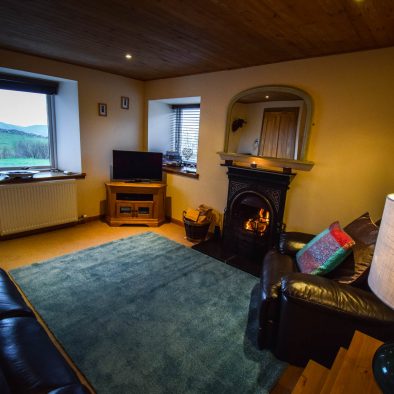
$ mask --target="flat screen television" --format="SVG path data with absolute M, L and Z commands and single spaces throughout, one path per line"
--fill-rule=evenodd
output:
M 121 150 L 113 150 L 113 170 L 112 179 L 129 182 L 153 182 L 162 180 L 162 153 L 158 152 L 125 151 Z

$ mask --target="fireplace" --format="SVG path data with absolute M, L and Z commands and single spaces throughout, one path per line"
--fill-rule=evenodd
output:
M 272 204 L 261 194 L 249 190 L 238 193 L 226 210 L 224 237 L 227 243 L 227 247 L 237 254 L 251 259 L 264 254 L 267 245 L 271 244 L 270 240 L 274 229 Z
M 294 177 L 294 173 L 267 171 L 244 167 L 228 166 L 228 174 L 229 182 L 226 207 L 224 215 L 223 232 L 221 240 L 209 240 L 194 246 L 193 248 L 234 266 L 258 276 L 260 273 L 262 260 L 266 252 L 271 248 L 277 245 L 280 233 L 284 227 L 283 218 L 287 191 L 290 183 Z
M 259 264 L 268 250 L 277 244 L 283 225 L 283 218 L 286 196 L 289 185 L 295 174 L 229 166 L 228 171 L 229 183 L 223 230 L 224 246 L 240 257 L 244 257 Z

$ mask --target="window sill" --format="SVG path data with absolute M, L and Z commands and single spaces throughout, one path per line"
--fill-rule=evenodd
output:
M 198 173 L 194 173 L 188 172 L 184 169 L 187 167 L 173 167 L 165 166 L 164 168 L 163 166 L 163 171 L 167 173 L 175 174 L 191 178 L 197 179 L 199 178 L 199 174 Z
M 76 173 L 66 174 L 60 171 L 42 171 L 29 178 L 9 178 L 5 176 L 0 176 L 0 184 L 7 184 L 37 182 L 48 181 L 53 180 L 76 179 L 83 179 L 87 176 L 85 173 Z

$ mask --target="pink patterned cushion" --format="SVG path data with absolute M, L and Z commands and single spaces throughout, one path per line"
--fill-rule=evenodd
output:
M 339 265 L 346 257 L 350 252 L 355 243 L 355 241 L 340 227 L 339 222 L 334 222 L 326 229 L 314 238 L 296 254 L 296 261 L 301 272 L 318 275 L 323 275 L 331 271 Z
M 340 265 L 327 275 L 330 278 L 340 283 L 351 284 L 357 286 L 365 286 L 373 256 L 378 234 L 379 228 L 371 219 L 369 213 L 367 212 L 343 228 L 355 241 L 355 245 L 352 249 L 353 253 L 348 256 Z

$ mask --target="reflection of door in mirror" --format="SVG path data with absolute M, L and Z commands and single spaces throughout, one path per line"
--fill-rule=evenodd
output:
M 294 159 L 296 158 L 297 146 L 298 115 L 299 109 L 298 107 L 286 108 L 266 108 L 264 112 L 261 134 L 259 153 L 259 155 L 269 157 L 276 157 Z
M 237 101 L 232 107 L 230 120 L 232 123 L 236 119 L 241 119 L 246 122 L 238 129 L 229 131 L 229 137 L 227 141 L 227 151 L 242 154 L 268 157 L 298 159 L 301 157 L 304 138 L 306 108 L 303 100 L 289 100 L 267 101 L 241 103 Z M 274 117 L 275 112 L 280 112 L 279 116 L 283 118 L 282 120 L 278 119 L 278 127 L 280 126 L 281 134 L 278 129 L 276 134 L 278 141 L 272 135 L 268 136 L 264 133 L 264 115 Z M 286 114 L 286 110 L 292 114 L 288 115 L 297 123 L 293 130 L 294 134 L 291 134 L 293 139 L 288 141 L 288 136 L 283 131 Z M 275 124 L 274 119 L 265 118 L 269 126 L 268 132 L 272 131 L 272 128 Z M 262 138 L 266 137 L 266 144 L 263 144 Z

